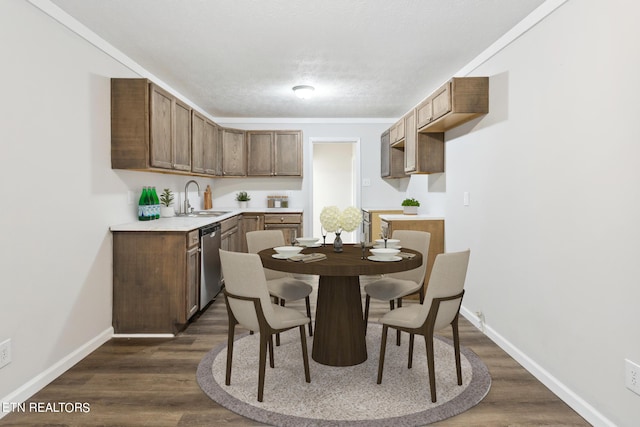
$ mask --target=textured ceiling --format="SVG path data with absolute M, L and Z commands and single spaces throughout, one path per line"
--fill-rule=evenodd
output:
M 399 117 L 508 31 L 545 0 L 185 0 L 51 0 L 59 7 L 214 117 L 369 118 Z M 316 88 L 314 99 L 301 100 L 294 96 L 291 87 L 308 83 Z

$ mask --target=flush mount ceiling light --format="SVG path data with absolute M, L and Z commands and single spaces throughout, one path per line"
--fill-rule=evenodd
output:
M 314 90 L 315 90 L 313 86 L 305 85 L 297 85 L 299 86 L 294 86 L 292 89 L 296 95 L 298 97 L 302 99 L 307 99 L 311 97 L 312 97 Z

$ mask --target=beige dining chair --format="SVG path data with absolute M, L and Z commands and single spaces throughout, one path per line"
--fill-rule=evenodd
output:
M 402 306 L 402 298 L 414 294 L 418 293 L 420 298 L 421 304 L 424 298 L 424 289 L 423 285 L 427 267 L 427 260 L 431 235 L 427 232 L 411 230 L 395 230 L 392 237 L 399 240 L 401 247 L 411 249 L 419 252 L 422 256 L 422 264 L 417 268 L 411 270 L 387 274 L 378 279 L 371 282 L 364 286 L 364 290 L 366 294 L 365 302 L 364 319 L 366 325 L 368 321 L 370 302 L 371 298 L 389 302 L 390 309 L 393 310 L 397 301 L 398 308 Z M 396 342 L 400 346 L 400 332 L 398 332 Z
M 300 329 L 302 352 L 305 376 L 305 381 L 309 383 L 310 379 L 307 344 L 304 326 L 310 322 L 310 318 L 293 309 L 273 304 L 268 291 L 263 267 L 259 255 L 219 250 L 225 281 L 224 295 L 229 319 L 225 385 L 230 385 L 231 379 L 235 326 L 239 324 L 251 331 L 258 331 L 260 336 L 258 394 L 257 400 L 262 403 L 263 397 L 266 363 L 266 354 L 268 348 L 270 367 L 274 369 L 273 343 L 273 335 L 296 327 Z
M 307 316 L 311 319 L 310 295 L 313 289 L 309 283 L 294 277 L 288 273 L 269 269 L 265 269 L 265 274 L 270 295 L 275 298 L 276 304 L 285 305 L 285 301 L 293 301 L 305 298 Z M 285 246 L 284 235 L 281 230 L 259 230 L 246 233 L 247 246 L 248 252 L 256 254 L 265 249 L 281 246 Z M 310 336 L 313 336 L 313 332 L 312 321 L 308 326 Z M 277 346 L 279 344 L 279 335 L 276 339 Z
M 435 368 L 433 336 L 434 332 L 442 329 L 448 325 L 452 326 L 457 379 L 457 384 L 462 386 L 462 379 L 458 325 L 459 311 L 464 293 L 464 286 L 469 259 L 470 251 L 466 250 L 461 252 L 438 254 L 434 263 L 423 304 L 415 304 L 393 310 L 383 316 L 380 320 L 383 326 L 380 351 L 377 384 L 381 384 L 382 379 L 388 327 L 410 333 L 410 339 L 408 357 L 408 369 L 412 367 L 414 340 L 415 335 L 422 335 L 425 340 L 431 398 L 432 402 L 436 402 Z

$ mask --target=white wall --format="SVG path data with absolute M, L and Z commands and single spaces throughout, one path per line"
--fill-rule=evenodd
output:
M 449 251 L 470 247 L 472 252 L 464 304 L 468 316 L 482 310 L 490 334 L 596 425 L 638 426 L 640 421 L 640 397 L 624 387 L 624 358 L 640 363 L 640 244 L 640 152 L 638 120 L 640 113 L 640 53 L 638 49 L 640 6 L 636 1 L 568 1 L 546 19 L 471 73 L 490 76 L 490 115 L 447 133 L 446 243 Z M 462 194 L 470 191 L 470 207 L 463 207 Z
M 167 175 L 111 170 L 110 164 L 110 77 L 136 77 L 133 73 L 80 38 L 25 1 L 0 1 L 0 27 L 2 99 L 0 106 L 0 176 L 5 207 L 0 210 L 1 241 L 0 246 L 0 342 L 11 338 L 13 362 L 0 369 L 0 399 L 5 402 L 19 401 L 55 377 L 84 354 L 110 338 L 112 309 L 112 249 L 109 225 L 135 220 L 137 198 L 142 185 L 167 186 L 176 189 L 183 188 L 185 179 Z M 127 190 L 134 191 L 135 204 L 127 204 Z
M 137 199 L 144 184 L 181 192 L 188 178 L 173 175 L 114 170 L 110 166 L 110 77 L 139 77 L 136 73 L 78 36 L 26 1 L 0 1 L 0 28 L 2 99 L 0 106 L 0 172 L 5 208 L 0 210 L 1 241 L 0 246 L 0 342 L 11 339 L 13 362 L 0 369 L 0 398 L 2 402 L 19 402 L 29 397 L 111 336 L 112 294 L 112 247 L 109 225 L 136 221 Z M 372 181 L 367 197 L 375 202 L 401 198 L 396 189 L 379 179 L 379 135 L 390 123 L 326 125 L 320 124 L 246 125 L 247 129 L 287 128 L 304 130 L 306 145 L 309 136 L 359 136 L 373 156 L 363 163 L 363 169 Z M 290 190 L 294 207 L 304 207 L 305 180 L 296 179 L 197 179 L 203 191 L 207 184 L 213 187 L 218 205 L 235 207 L 234 193 L 241 190 L 255 191 L 255 201 L 266 207 L 266 194 Z

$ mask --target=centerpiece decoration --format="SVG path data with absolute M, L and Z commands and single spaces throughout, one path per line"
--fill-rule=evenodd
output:
M 336 237 L 333 244 L 334 248 L 334 252 L 343 252 L 343 246 L 341 236 L 342 231 L 352 232 L 358 227 L 362 220 L 362 216 L 361 211 L 357 208 L 352 206 L 348 207 L 341 212 L 339 208 L 335 206 L 329 206 L 323 208 L 320 214 L 320 221 L 324 230 L 335 233 Z

